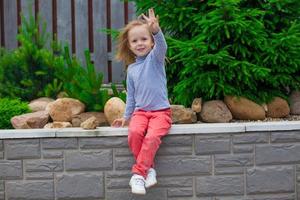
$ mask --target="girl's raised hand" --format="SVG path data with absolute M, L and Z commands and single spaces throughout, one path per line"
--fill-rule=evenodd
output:
M 143 18 L 145 19 L 147 23 L 150 28 L 150 31 L 154 34 L 156 34 L 160 29 L 158 19 L 159 18 L 155 16 L 154 9 L 152 8 L 148 10 L 148 18 L 146 15 L 142 14 Z

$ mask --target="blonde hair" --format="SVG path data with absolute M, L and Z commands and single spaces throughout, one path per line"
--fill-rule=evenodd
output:
M 134 62 L 135 60 L 135 54 L 130 50 L 128 38 L 128 34 L 130 30 L 134 27 L 138 26 L 147 25 L 144 20 L 133 20 L 125 26 L 121 32 L 118 37 L 118 43 L 117 48 L 116 59 L 120 61 L 124 61 L 126 65 L 128 65 Z M 149 29 L 148 27 L 149 33 L 151 35 L 152 35 Z M 125 67 L 127 68 L 127 66 Z

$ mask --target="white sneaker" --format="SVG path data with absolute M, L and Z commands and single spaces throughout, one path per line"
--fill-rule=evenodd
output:
M 157 185 L 156 172 L 153 168 L 150 168 L 148 171 L 147 177 L 145 183 L 145 187 L 148 188 L 149 188 L 155 185 L 156 183 Z
M 145 185 L 145 180 L 143 176 L 136 174 L 134 174 L 131 178 L 129 184 L 131 187 L 132 193 L 137 194 L 145 195 L 146 194 Z

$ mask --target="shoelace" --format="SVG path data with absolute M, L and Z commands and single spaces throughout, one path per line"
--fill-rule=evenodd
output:
M 154 178 L 155 177 L 154 174 L 150 174 L 149 172 L 148 177 L 149 178 Z
M 152 177 L 150 178 L 155 177 L 155 173 L 152 171 L 150 171 L 147 175 L 149 178 Z
M 135 180 L 135 184 L 138 185 L 144 186 L 144 182 L 143 179 L 137 178 Z

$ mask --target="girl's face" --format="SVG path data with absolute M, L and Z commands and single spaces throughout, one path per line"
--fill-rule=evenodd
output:
M 148 54 L 151 50 L 154 44 L 153 41 L 152 36 L 149 31 L 147 27 L 147 25 L 138 25 L 140 26 L 135 26 L 129 30 L 128 34 L 128 38 L 129 46 L 130 50 L 137 56 L 144 56 Z

